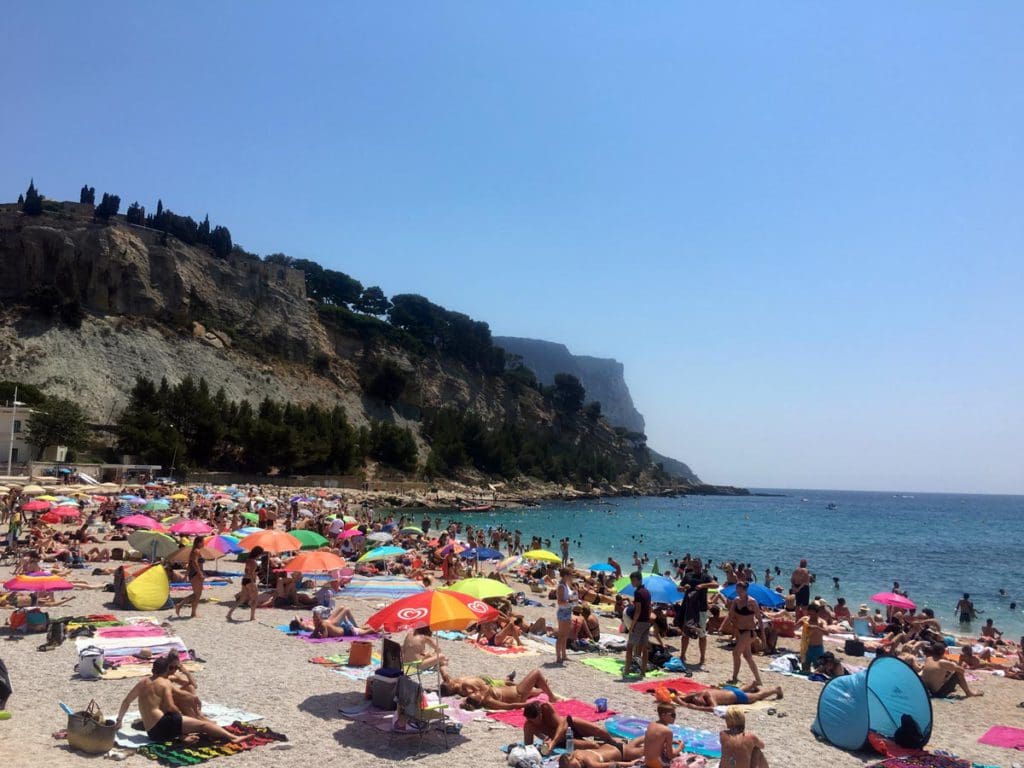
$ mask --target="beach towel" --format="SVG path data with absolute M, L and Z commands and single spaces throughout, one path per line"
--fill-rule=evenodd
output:
M 874 768 L 971 768 L 971 762 L 950 756 L 928 753 L 921 753 L 908 756 L 890 758 L 874 765 Z
M 225 725 L 224 729 L 236 735 L 249 735 L 243 742 L 235 744 L 218 744 L 202 738 L 196 743 L 187 745 L 179 741 L 148 744 L 138 749 L 138 754 L 167 766 L 189 766 L 219 757 L 237 754 L 271 743 L 288 741 L 287 737 L 268 728 L 240 722 Z
M 228 586 L 231 582 L 221 579 L 208 579 L 204 581 L 204 587 L 213 587 Z M 172 582 L 169 587 L 173 590 L 191 590 L 193 586 L 188 582 Z
M 617 676 L 621 676 L 624 668 L 624 659 L 611 657 L 598 657 L 581 659 L 582 663 L 606 673 Z M 647 678 L 655 678 L 668 676 L 668 673 L 660 669 L 649 669 L 646 675 Z
M 979 739 L 979 743 L 1010 749 L 1024 750 L 1024 729 L 1006 726 L 993 726 Z
M 461 640 L 466 639 L 467 636 L 465 632 L 454 630 L 439 630 L 434 633 L 435 636 L 442 639 L 451 640 Z
M 579 717 L 592 722 L 603 720 L 615 714 L 612 709 L 605 712 L 598 712 L 595 706 L 575 699 L 569 699 L 556 702 L 552 702 L 552 706 L 559 715 Z M 487 717 L 521 729 L 525 723 L 525 717 L 521 709 L 507 710 L 487 713 Z
M 203 713 L 222 727 L 226 727 L 234 722 L 251 722 L 264 719 L 262 715 L 256 714 L 214 703 L 203 703 Z M 135 730 L 128 725 L 121 728 L 115 736 L 115 741 L 118 746 L 131 749 L 135 749 L 152 743 L 145 731 Z M 123 722 L 129 724 L 141 718 L 137 707 L 133 707 L 126 714 Z
M 276 625 L 276 629 L 306 642 L 313 643 L 349 642 L 358 640 L 367 641 L 374 641 L 382 639 L 384 636 L 380 634 L 372 634 L 357 636 L 357 635 L 316 638 L 311 637 L 311 632 L 306 630 L 292 631 L 288 625 Z
M 117 666 L 104 669 L 100 674 L 100 679 L 113 680 L 143 677 L 151 675 L 152 660 L 139 659 L 130 663 L 122 663 Z M 203 664 L 193 661 L 187 661 L 182 663 L 183 668 L 192 673 L 196 673 L 202 670 Z
M 392 577 L 388 576 L 370 577 L 354 576 L 350 582 L 342 588 L 342 594 L 346 597 L 356 597 L 364 599 L 383 599 L 392 600 L 426 591 L 420 583 L 404 577 Z
M 709 686 L 685 677 L 669 678 L 668 680 L 658 679 L 651 681 L 646 680 L 630 684 L 628 688 L 643 693 L 647 693 L 659 688 L 665 688 L 683 694 L 709 689 Z
M 488 644 L 486 640 L 478 641 L 467 638 L 466 642 L 478 649 L 496 655 L 516 655 L 523 656 L 540 654 L 537 650 L 525 646 L 492 646 Z
M 676 739 L 685 743 L 685 752 L 716 758 L 721 757 L 721 748 L 718 732 L 687 727 L 675 723 L 669 727 Z M 644 735 L 651 720 L 643 717 L 624 715 L 616 715 L 608 719 L 604 724 L 609 733 L 620 738 L 629 739 Z
M 349 655 L 344 653 L 339 655 L 313 657 L 309 659 L 310 663 L 326 666 L 354 680 L 366 680 L 373 676 L 377 668 L 379 668 L 382 660 L 380 656 L 376 654 L 372 655 L 370 664 L 364 667 L 353 667 L 347 666 Z

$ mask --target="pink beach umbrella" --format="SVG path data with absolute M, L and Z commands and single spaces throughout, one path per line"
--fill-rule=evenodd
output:
M 361 531 L 354 528 L 350 528 L 339 533 L 337 537 L 339 539 L 345 539 L 352 538 L 366 535 Z
M 81 510 L 75 505 L 66 505 L 62 506 L 59 506 L 52 510 L 52 514 L 56 515 L 63 518 L 75 518 L 79 516 Z
M 43 511 L 51 509 L 51 504 L 45 501 L 33 500 L 22 505 L 21 509 L 28 512 Z
M 118 524 L 130 527 L 139 528 L 144 528 L 150 530 L 164 530 L 162 526 L 155 520 L 145 515 L 136 514 L 124 517 L 117 521 Z
M 912 601 L 905 597 L 891 592 L 881 592 L 870 597 L 871 601 L 890 607 L 902 610 L 909 610 L 916 609 L 916 604 Z
M 191 535 L 203 535 L 211 533 L 214 529 L 208 524 L 202 520 L 188 519 L 174 523 L 170 528 L 171 532 L 178 534 Z
M 60 577 L 44 572 L 36 572 L 28 575 L 21 574 L 3 584 L 3 588 L 10 591 L 40 592 L 47 591 L 70 590 L 75 586 Z

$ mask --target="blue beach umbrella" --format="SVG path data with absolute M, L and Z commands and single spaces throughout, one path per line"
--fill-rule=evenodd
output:
M 615 572 L 615 567 L 609 564 L 605 563 L 594 563 L 588 567 L 588 571 L 599 572 Z
M 488 560 L 500 560 L 505 556 L 500 552 L 488 547 L 477 547 L 468 549 L 461 553 L 461 557 L 465 559 Z
M 677 586 L 671 579 L 657 575 L 651 575 L 644 579 L 643 584 L 651 594 L 652 603 L 674 603 L 679 601 L 682 595 Z M 632 598 L 636 589 L 630 584 L 622 589 L 619 593 Z
M 357 562 L 366 562 L 385 559 L 406 554 L 406 550 L 400 547 L 392 546 L 382 546 L 369 551 L 358 558 Z
M 760 584 L 753 583 L 748 585 L 748 594 L 762 607 L 778 608 L 785 604 L 785 600 L 783 596 L 767 588 Z M 729 599 L 736 599 L 736 585 L 730 585 L 720 590 L 720 594 Z

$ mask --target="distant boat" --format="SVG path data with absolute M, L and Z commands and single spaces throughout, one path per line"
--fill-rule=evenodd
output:
M 459 512 L 464 513 L 484 512 L 488 512 L 493 510 L 493 505 L 478 505 L 476 506 L 468 506 L 459 508 Z
M 826 509 L 829 510 L 836 510 L 838 507 L 836 503 L 832 502 L 831 502 L 827 504 Z
M 805 503 L 809 501 L 809 499 L 805 497 L 803 498 L 801 498 L 801 502 Z

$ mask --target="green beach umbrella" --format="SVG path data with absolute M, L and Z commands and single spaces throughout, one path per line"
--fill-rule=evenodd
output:
M 514 593 L 513 589 L 495 579 L 485 578 L 467 578 L 459 581 L 444 589 L 467 594 L 478 599 L 496 598 L 505 597 Z
M 425 535 L 423 530 L 416 526 L 407 526 L 401 529 L 401 533 L 406 534 L 410 534 Z
M 251 522 L 259 522 L 259 517 L 256 513 L 248 512 L 242 512 L 241 517 Z
M 656 558 L 653 565 L 652 570 L 652 574 L 657 575 L 661 574 L 659 566 L 658 559 Z
M 296 529 L 287 532 L 302 542 L 302 549 L 314 549 L 328 544 L 328 539 L 313 530 Z

